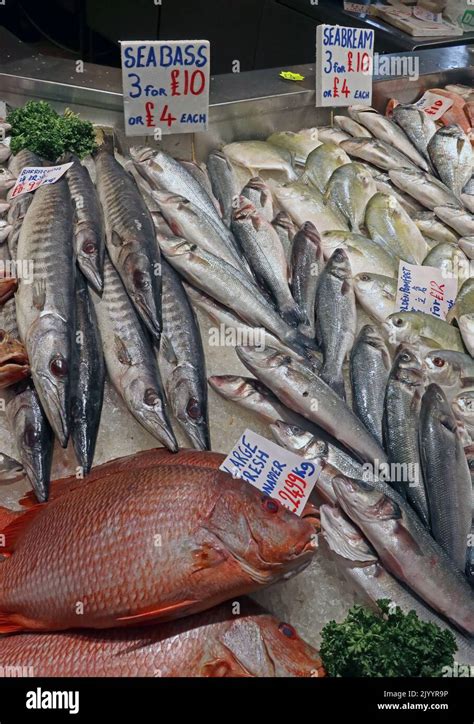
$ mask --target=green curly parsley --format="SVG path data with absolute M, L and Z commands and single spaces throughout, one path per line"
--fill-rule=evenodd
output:
M 454 654 L 457 649 L 454 636 L 450 631 L 441 629 L 438 625 L 420 620 L 414 610 L 406 614 L 401 609 L 390 604 L 389 599 L 379 599 L 377 604 L 382 612 L 381 616 L 362 606 L 353 606 L 342 624 L 331 621 L 323 627 L 320 652 L 325 669 L 330 676 L 351 677 L 441 677 L 443 666 L 453 666 Z
M 55 161 L 65 153 L 71 152 L 82 158 L 93 151 L 96 147 L 94 129 L 92 123 L 81 119 L 67 108 L 64 114 L 60 116 L 46 101 L 30 101 L 22 107 L 11 111 L 7 119 L 12 126 L 11 135 L 11 148 L 13 155 L 25 148 L 50 161 Z

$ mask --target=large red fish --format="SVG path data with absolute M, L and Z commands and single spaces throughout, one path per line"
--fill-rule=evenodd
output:
M 236 602 L 229 602 L 186 618 L 156 626 L 115 629 L 99 632 L 94 631 L 47 634 L 21 634 L 0 638 L 0 653 L 1 669 L 6 675 L 21 674 L 38 677 L 102 677 L 106 676 L 193 677 L 226 677 L 325 676 L 318 652 L 302 640 L 291 625 L 281 622 L 251 601 L 242 598 L 240 613 L 236 613 Z
M 307 565 L 315 549 L 316 520 L 314 506 L 307 506 L 304 517 L 298 518 L 249 485 L 218 470 L 214 453 L 192 452 L 193 465 L 185 464 L 186 454 L 169 455 L 169 462 L 148 467 L 115 471 L 69 490 L 47 504 L 35 506 L 12 522 L 3 532 L 5 539 L 4 551 L 11 554 L 0 566 L 0 633 L 27 630 L 56 630 L 81 627 L 104 628 L 177 618 L 206 609 L 224 600 L 249 592 L 293 573 Z

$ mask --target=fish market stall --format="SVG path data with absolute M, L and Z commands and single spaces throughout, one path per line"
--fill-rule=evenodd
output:
M 195 495 L 199 484 L 212 490 L 217 466 L 247 428 L 321 467 L 314 501 L 301 518 L 277 509 L 288 527 L 266 527 L 248 501 L 249 532 L 261 546 L 251 561 L 237 530 L 230 544 L 243 567 L 235 582 L 230 564 L 222 588 L 207 595 L 216 603 L 248 592 L 280 620 L 289 622 L 310 646 L 320 649 L 322 628 L 331 620 L 343 621 L 352 605 L 386 598 L 453 632 L 458 649 L 456 660 L 473 665 L 474 610 L 466 539 L 471 530 L 472 403 L 473 304 L 469 270 L 474 236 L 472 133 L 474 110 L 473 72 L 465 46 L 421 53 L 419 79 L 375 78 L 372 108 L 315 109 L 313 66 L 293 68 L 305 77 L 299 85 L 285 81 L 276 69 L 220 76 L 212 79 L 209 128 L 205 133 L 129 139 L 124 135 L 120 71 L 45 57 L 31 57 L 18 41 L 6 38 L 0 58 L 0 100 L 17 110 L 31 101 L 48 101 L 52 124 L 79 118 L 97 126 L 94 154 L 54 154 L 71 165 L 64 179 L 13 199 L 7 195 L 23 166 L 42 166 L 41 154 L 24 148 L 4 162 L 5 257 L 34 261 L 33 271 L 23 267 L 15 297 L 9 278 L 1 282 L 0 326 L 8 335 L 0 360 L 5 380 L 0 421 L 0 506 L 21 510 L 19 499 L 33 487 L 40 503 L 51 497 L 41 520 L 50 531 L 89 514 L 96 520 L 122 495 L 117 518 L 143 515 L 126 470 L 140 471 L 153 496 L 150 466 L 162 466 L 164 481 L 186 469 L 186 495 Z M 454 270 L 456 288 L 447 320 L 396 305 L 400 262 L 409 269 Z M 109 628 L 112 642 L 116 626 L 153 620 L 162 611 L 199 615 L 206 606 L 191 596 L 178 603 L 170 596 L 155 606 L 145 597 L 142 608 L 110 613 L 99 603 L 86 605 L 82 626 Z M 77 625 L 77 616 L 41 600 L 38 609 L 13 616 L 5 631 L 66 629 Z M 189 504 L 164 499 L 173 520 L 144 523 L 144 535 L 172 536 L 188 517 Z M 183 567 L 183 576 L 223 565 L 223 556 L 206 536 L 195 544 L 193 568 Z M 412 104 L 431 88 L 450 101 L 440 128 Z M 219 526 L 240 520 L 230 488 L 227 502 L 216 504 L 214 535 L 229 543 Z M 109 484 L 89 506 L 80 485 L 99 486 L 110 475 L 117 475 L 115 493 Z M 298 650 L 303 671 L 323 672 L 318 657 Z M 456 480 L 445 508 L 439 503 L 447 469 Z M 392 463 L 415 474 L 408 486 L 390 473 Z M 68 346 L 69 329 L 75 328 L 81 356 L 79 366 Z M 295 675 L 296 665 L 291 657 L 274 675 Z M 70 476 L 64 498 L 49 481 Z M 10 563 L 12 591 L 22 575 Z M 264 510 L 271 516 L 278 506 L 268 497 Z M 414 544 L 398 545 L 400 528 Z M 66 509 L 65 498 L 78 503 L 74 513 Z M 55 634 L 47 634 L 47 646 L 55 647 Z M 179 664 L 162 675 L 179 675 Z M 42 284 L 34 276 L 34 269 L 42 269 Z M 420 471 L 431 487 L 429 499 Z M 140 636 L 131 628 L 128 643 Z M 211 504 L 203 492 L 202 510 Z M 272 558 L 265 568 L 262 551 Z M 87 655 L 94 658 L 93 638 Z M 107 241 L 104 261 L 103 223 Z

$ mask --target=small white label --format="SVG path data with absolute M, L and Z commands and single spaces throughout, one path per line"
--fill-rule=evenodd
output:
M 321 471 L 321 466 L 317 460 L 307 461 L 247 428 L 220 466 L 220 470 L 226 472 L 251 484 L 265 494 L 277 500 L 286 508 L 300 516 Z
M 152 134 L 159 130 L 161 134 L 182 133 L 191 133 L 207 129 L 209 109 L 209 89 L 210 43 L 206 40 L 178 41 L 121 41 L 121 51 L 125 130 L 127 136 L 140 136 Z
M 22 194 L 34 191 L 41 185 L 54 183 L 59 180 L 68 169 L 72 166 L 74 162 L 69 162 L 61 165 L 48 167 L 24 167 L 21 171 L 9 197 L 14 198 Z
M 400 261 L 398 277 L 396 304 L 396 310 L 404 312 L 411 311 L 420 311 L 440 319 L 445 320 L 448 312 L 453 305 L 457 294 L 457 279 L 453 274 L 453 278 L 448 278 L 446 271 L 434 267 L 413 265 Z
M 372 93 L 374 30 L 328 25 L 319 25 L 316 30 L 316 107 L 328 106 L 335 107 L 357 104 L 371 105 Z
M 451 99 L 434 93 L 428 90 L 414 105 L 425 112 L 434 121 L 442 117 L 447 110 L 453 105 L 454 101 Z

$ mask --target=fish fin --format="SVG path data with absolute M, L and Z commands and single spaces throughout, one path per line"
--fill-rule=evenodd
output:
M 441 415 L 440 418 L 440 422 L 445 428 L 454 433 L 457 433 L 458 429 L 458 426 L 455 420 L 451 417 L 447 415 Z
M 145 623 L 152 620 L 163 617 L 165 615 L 173 614 L 186 611 L 185 610 L 190 606 L 197 602 L 196 600 L 192 599 L 182 601 L 159 608 L 152 608 L 142 611 L 139 613 L 116 618 L 117 622 Z
M 120 236 L 115 230 L 112 230 L 110 234 L 110 242 L 113 246 L 117 247 L 121 247 L 123 244 L 122 238 Z
M 33 292 L 33 306 L 39 310 L 43 310 L 45 305 L 46 299 L 46 285 L 44 280 L 40 280 L 34 283 Z
M 160 349 L 166 359 L 170 364 L 177 365 L 178 361 L 170 338 L 163 334 L 162 334 L 161 338 Z
M 17 542 L 31 522 L 43 508 L 43 504 L 38 504 L 28 509 L 13 520 L 0 532 L 3 537 L 4 545 L 0 547 L 0 553 L 4 554 L 10 554 L 14 551 Z
M 192 570 L 193 573 L 220 565 L 223 562 L 227 559 L 223 552 L 208 543 L 203 543 L 200 547 L 192 551 L 194 562 Z
M 351 292 L 352 287 L 351 283 L 346 279 L 342 282 L 341 289 L 341 295 L 345 295 Z
M 116 334 L 114 338 L 115 348 L 116 354 L 118 359 L 123 365 L 132 366 L 132 360 L 129 354 L 125 344 L 121 338 Z
M 4 613 L 0 613 L 0 634 L 5 634 L 14 633 L 27 630 L 20 624 L 16 623 L 11 619 L 13 614 Z

